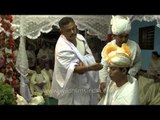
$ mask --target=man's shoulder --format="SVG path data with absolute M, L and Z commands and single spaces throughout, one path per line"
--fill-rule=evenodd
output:
M 127 43 L 129 45 L 137 47 L 140 45 L 135 41 L 133 40 L 128 40 Z
M 129 38 L 128 43 L 137 44 L 138 46 L 138 43 L 136 41 L 132 40 L 131 41 Z

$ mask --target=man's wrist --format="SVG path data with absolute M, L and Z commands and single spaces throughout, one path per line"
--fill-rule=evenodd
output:
M 86 71 L 90 71 L 90 67 L 88 66 L 87 65 Z

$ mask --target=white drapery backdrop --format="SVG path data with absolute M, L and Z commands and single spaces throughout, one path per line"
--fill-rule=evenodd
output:
M 76 23 L 79 30 L 84 30 L 86 29 L 88 34 L 99 36 L 97 37 L 102 40 L 106 40 L 106 36 L 109 31 L 111 15 L 13 15 L 14 20 L 13 23 L 13 27 L 15 28 L 14 37 L 15 38 L 19 37 L 20 36 L 26 36 L 31 39 L 35 39 L 39 37 L 41 33 L 47 33 L 51 31 L 52 30 L 52 26 L 54 25 L 58 27 L 58 22 L 62 17 L 67 16 L 73 17 Z M 157 27 L 160 27 L 160 15 L 122 15 L 124 16 L 128 16 L 132 21 L 136 20 L 143 21 L 148 21 L 148 22 L 156 20 L 157 22 Z M 20 31 L 23 30 L 23 32 Z M 23 20 L 23 24 L 22 22 Z
M 54 25 L 58 27 L 58 22 L 62 17 L 67 16 L 73 17 L 73 18 L 75 21 L 79 30 L 83 30 L 87 29 L 87 33 L 89 34 L 98 36 L 99 39 L 104 40 L 106 39 L 107 31 L 108 33 L 108 28 L 110 21 L 111 16 L 107 15 L 13 15 L 14 19 L 13 26 L 15 29 L 14 37 L 16 38 L 20 36 L 26 36 L 31 39 L 35 39 L 39 37 L 41 33 L 47 33 L 51 31 L 52 30 L 52 26 Z M 23 21 L 23 25 L 22 26 L 20 25 L 21 21 Z M 19 30 L 23 30 L 23 35 L 22 32 Z M 20 29 L 21 27 L 22 29 Z

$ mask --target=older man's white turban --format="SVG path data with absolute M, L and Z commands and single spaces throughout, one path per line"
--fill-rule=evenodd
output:
M 122 47 L 118 47 L 117 45 L 111 45 L 111 44 L 106 46 L 104 49 L 103 53 L 106 59 L 106 62 L 110 65 L 108 66 L 117 67 L 130 67 L 131 63 L 131 53 L 129 47 L 124 43 L 123 42 Z
M 131 25 L 130 20 L 127 16 L 126 18 L 122 16 L 116 15 L 118 16 L 112 16 L 111 23 L 111 25 L 112 33 L 116 35 L 120 35 L 120 34 L 124 33 L 128 34 L 130 32 L 131 28 Z

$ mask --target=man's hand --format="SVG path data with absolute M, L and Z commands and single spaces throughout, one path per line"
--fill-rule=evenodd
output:
M 100 85 L 100 94 L 101 98 L 105 93 L 104 90 L 106 87 L 106 82 L 101 82 Z
M 77 73 L 82 74 L 88 71 L 97 71 L 102 69 L 103 67 L 103 65 L 99 63 L 95 63 L 89 66 L 86 66 L 84 63 L 80 62 L 82 63 L 78 63 L 80 64 L 76 66 L 74 72 Z
M 100 85 L 100 90 L 103 91 L 106 87 L 106 82 L 101 82 Z
M 101 70 L 103 67 L 103 65 L 99 63 L 95 63 L 89 66 L 88 67 L 88 71 L 92 71 L 90 70 L 96 71 Z
M 80 61 L 79 65 L 76 66 L 74 70 L 75 73 L 82 74 L 86 72 L 87 68 L 87 66 L 86 66 L 81 62 Z

